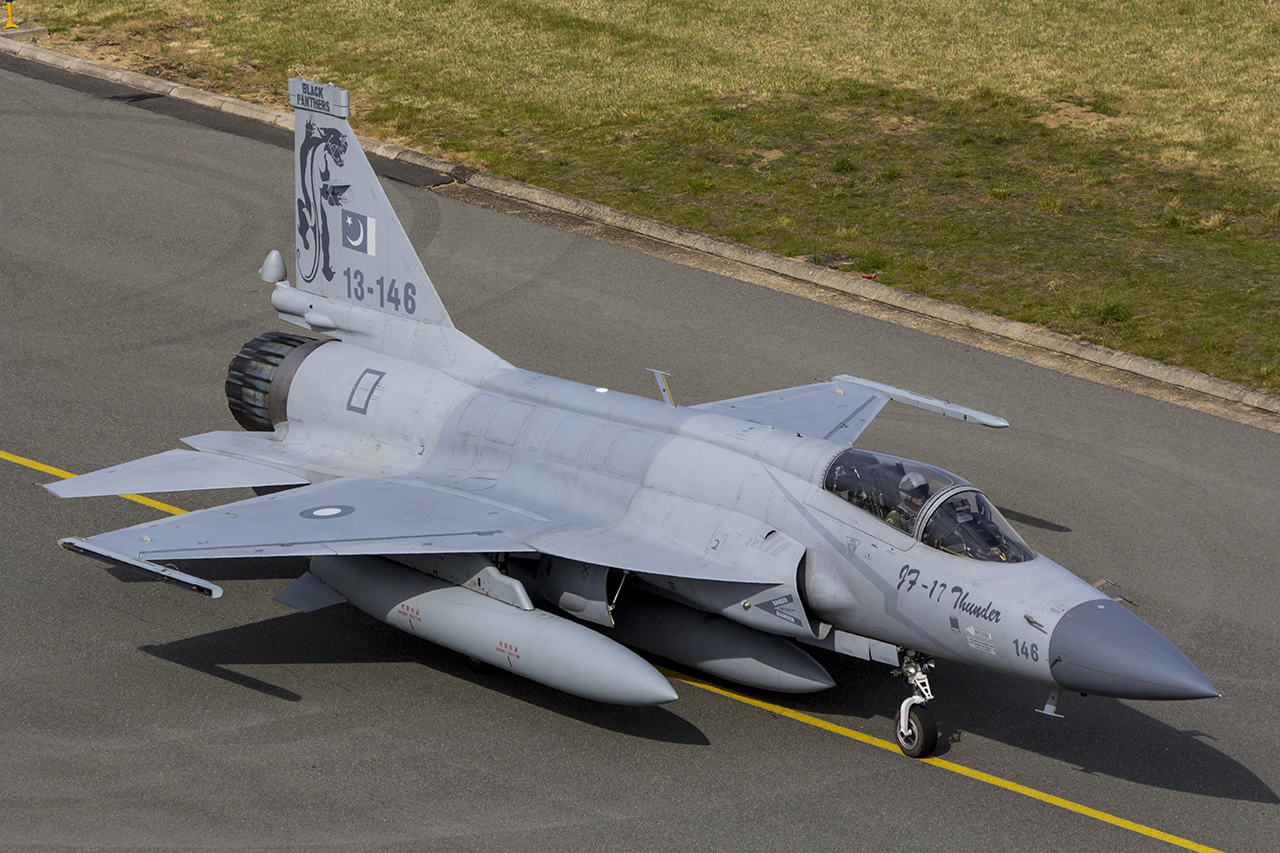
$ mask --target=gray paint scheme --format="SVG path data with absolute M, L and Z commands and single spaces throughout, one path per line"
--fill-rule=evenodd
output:
M 270 409 L 285 414 L 270 434 L 211 433 L 184 439 L 203 459 L 187 469 L 187 488 L 309 483 L 299 488 L 83 539 L 63 540 L 67 548 L 163 575 L 156 560 L 322 554 L 343 557 L 485 554 L 511 576 L 524 558 L 550 560 L 551 572 L 570 572 L 584 564 L 621 570 L 647 591 L 749 629 L 896 664 L 919 652 L 1014 674 L 1055 687 L 1139 698 L 1190 698 L 1218 694 L 1191 663 L 1137 617 L 1111 619 L 1104 630 L 1079 630 L 1074 615 L 1093 602 L 1114 608 L 1099 592 L 1044 556 L 1011 564 L 947 551 L 909 535 L 824 487 L 828 468 L 890 399 L 991 427 L 1005 426 L 1002 418 L 844 375 L 828 382 L 685 408 L 517 369 L 454 328 L 345 120 L 322 112 L 300 110 L 296 134 L 297 256 L 311 278 L 276 282 L 271 301 L 284 319 L 339 340 L 307 351 L 271 388 Z M 54 485 L 56 494 L 173 491 L 175 479 L 159 455 Z M 375 599 L 395 585 L 363 559 L 340 562 L 346 573 L 365 574 Z M 936 494 L 921 514 L 921 525 L 948 500 Z M 1100 658 L 1119 662 L 1105 673 L 1087 665 Z M 488 597 L 483 589 L 457 586 L 455 595 Z M 1153 635 L 1165 643 L 1152 667 Z M 349 212 L 362 229 L 343 232 Z
M 60 497 L 79 497 L 117 495 L 128 491 L 128 486 L 142 478 L 147 483 L 149 491 L 162 492 L 245 487 L 308 484 L 308 479 L 279 468 L 233 457 L 222 457 L 190 451 L 175 449 L 120 466 L 116 466 L 47 485 L 50 492 Z

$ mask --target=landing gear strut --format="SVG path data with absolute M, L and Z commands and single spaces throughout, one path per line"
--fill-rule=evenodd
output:
M 925 758 L 932 754 L 937 744 L 938 730 L 932 714 L 924 703 L 933 698 L 926 671 L 934 666 L 934 661 L 911 650 L 901 652 L 901 668 L 894 673 L 903 676 L 913 690 L 913 695 L 907 698 L 901 705 L 895 721 L 895 738 L 903 753 L 914 758 Z

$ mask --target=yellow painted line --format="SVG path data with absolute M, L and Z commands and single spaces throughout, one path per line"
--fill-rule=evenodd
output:
M 131 494 L 123 494 L 118 496 L 173 515 L 184 514 L 188 511 L 141 495 Z
M 76 476 L 75 474 L 0 450 L 0 458 L 28 468 L 65 479 Z M 172 514 L 183 514 L 187 511 L 141 495 L 126 494 L 118 496 L 137 503 Z
M 53 467 L 5 452 L 0 449 L 0 458 L 44 473 L 63 478 L 69 478 L 77 475 Z
M 974 770 L 939 758 L 926 758 L 918 761 L 982 782 L 1079 814 L 1198 853 L 1224 853 L 1219 850 L 1122 818 L 980 771 Z M 720 695 L 865 744 L 900 753 L 896 744 L 807 714 L 737 693 L 689 675 L 659 667 L 663 674 L 670 678 Z

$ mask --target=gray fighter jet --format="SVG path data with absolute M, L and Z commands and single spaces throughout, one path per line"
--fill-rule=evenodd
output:
M 61 540 L 62 547 L 219 597 L 218 586 L 161 563 L 216 558 L 307 555 L 311 568 L 278 599 L 303 611 L 346 601 L 388 624 L 555 688 L 602 702 L 652 705 L 677 699 L 670 682 L 629 646 L 744 685 L 779 691 L 817 691 L 834 681 L 801 644 L 890 665 L 911 691 L 896 714 L 894 733 L 905 754 L 926 757 L 937 743 L 927 672 L 938 657 L 1025 677 L 1050 687 L 1045 712 L 1054 713 L 1061 690 L 1135 699 L 1191 699 L 1219 695 L 1206 678 L 1161 634 L 1093 587 L 1027 546 L 976 486 L 940 468 L 851 446 L 889 400 L 994 428 L 1008 423 L 990 415 L 854 377 L 690 407 L 664 403 L 518 369 L 455 329 L 350 128 L 347 91 L 295 78 L 288 87 L 295 112 L 296 280 L 290 285 L 280 253 L 270 253 L 260 272 L 280 316 L 325 338 L 266 333 L 246 344 L 230 365 L 225 393 L 244 432 L 213 432 L 182 439 L 192 450 L 178 449 L 49 485 L 61 497 L 253 486 L 259 497 L 99 535 Z

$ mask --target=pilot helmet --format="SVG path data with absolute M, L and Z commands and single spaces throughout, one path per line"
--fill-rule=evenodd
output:
M 928 494 L 929 488 L 927 480 L 923 474 L 914 471 L 906 474 L 900 479 L 899 488 L 902 502 L 906 503 L 912 500 L 922 503 Z

